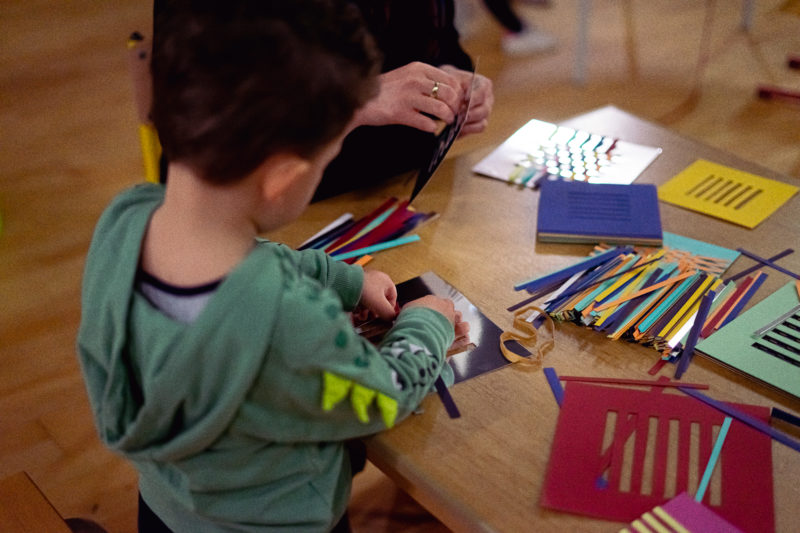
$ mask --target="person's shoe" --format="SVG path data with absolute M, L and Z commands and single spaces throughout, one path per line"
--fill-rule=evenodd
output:
M 526 28 L 519 32 L 506 34 L 502 39 L 502 47 L 505 53 L 509 55 L 521 55 L 547 51 L 553 49 L 557 42 L 555 37 L 543 31 L 532 28 Z

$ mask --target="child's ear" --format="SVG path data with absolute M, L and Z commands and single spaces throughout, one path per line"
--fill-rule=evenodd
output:
M 296 181 L 304 178 L 311 169 L 311 163 L 298 155 L 290 153 L 280 153 L 271 156 L 260 168 L 262 197 L 268 202 L 273 203 L 281 199 Z

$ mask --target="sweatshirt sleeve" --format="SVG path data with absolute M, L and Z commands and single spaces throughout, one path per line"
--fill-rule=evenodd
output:
M 241 412 L 242 429 L 253 436 L 279 442 L 341 440 L 371 434 L 392 426 L 416 409 L 446 365 L 445 354 L 454 338 L 453 327 L 443 315 L 426 307 L 403 310 L 379 346 L 375 346 L 357 334 L 335 293 L 307 280 L 300 280 L 292 291 L 284 293 L 265 364 Z
M 325 287 L 332 289 L 338 296 L 342 302 L 343 308 L 348 311 L 353 310 L 359 303 L 363 286 L 364 275 L 363 270 L 360 266 L 348 264 L 334 259 L 323 251 L 315 249 L 308 249 L 300 251 L 294 250 L 284 245 L 280 245 L 282 251 L 297 267 L 299 274 L 312 278 L 318 281 Z

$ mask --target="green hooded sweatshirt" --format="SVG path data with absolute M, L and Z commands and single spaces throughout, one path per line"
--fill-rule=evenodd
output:
M 317 250 L 299 252 L 272 242 L 262 242 L 223 280 L 195 321 L 188 325 L 173 320 L 154 307 L 134 286 L 141 245 L 151 214 L 163 200 L 163 187 L 141 184 L 119 195 L 104 213 L 95 231 L 84 274 L 78 352 L 100 438 L 112 449 L 131 460 L 139 472 L 139 491 L 152 510 L 175 532 L 264 531 L 327 531 L 343 516 L 349 496 L 352 473 L 343 441 L 381 431 L 412 412 L 446 368 L 444 353 L 453 340 L 453 328 L 442 314 L 426 308 L 405 309 L 377 348 L 355 333 L 347 312 L 358 303 L 363 282 L 362 268 L 337 262 Z

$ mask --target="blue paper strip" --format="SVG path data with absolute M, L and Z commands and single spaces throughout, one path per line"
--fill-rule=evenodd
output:
M 792 277 L 796 279 L 800 280 L 800 275 L 786 269 L 776 264 L 768 259 L 762 258 L 759 256 L 741 248 L 736 248 L 740 253 L 762 264 L 770 267 L 776 270 Z
M 768 276 L 765 273 L 757 278 L 748 288 L 745 293 L 736 304 L 725 319 L 716 329 L 719 329 L 723 327 L 737 316 Z
M 725 281 L 725 283 L 732 281 L 735 281 L 761 268 L 761 265 L 757 264 L 750 267 L 742 271 L 735 275 L 728 277 Z M 769 258 L 768 257 L 769 261 L 776 261 L 794 252 L 794 249 L 789 248 Z
M 731 405 L 709 397 L 693 389 L 685 387 L 678 387 L 682 392 L 699 400 L 740 421 L 769 436 L 773 439 L 795 450 L 800 452 L 800 442 L 780 431 L 773 428 L 766 423 L 754 417 L 739 410 Z
M 442 378 L 438 377 L 435 382 L 435 388 L 450 418 L 459 418 L 461 415 L 449 391 Z
M 585 291 L 593 286 L 602 284 L 607 281 L 613 279 L 626 273 L 626 271 L 618 272 L 612 275 L 606 276 L 609 271 L 620 264 L 621 260 L 613 260 L 609 261 L 605 264 L 599 266 L 576 281 L 575 286 L 569 288 L 558 296 L 558 300 L 554 300 L 551 304 L 555 307 L 577 294 Z
M 707 317 L 708 311 L 716 293 L 713 290 L 706 293 L 701 301 L 692 326 L 687 337 L 686 344 L 679 361 L 677 367 L 675 374 L 675 379 L 680 379 L 683 374 L 688 367 L 694 352 L 695 346 Z
M 774 406 L 771 411 L 771 417 L 777 419 L 778 419 L 796 426 L 800 427 L 800 418 L 792 414 L 782 410 Z
M 559 407 L 562 405 L 564 396 L 564 391 L 559 379 L 553 367 L 546 367 L 542 370 L 544 370 L 545 375 L 552 392 Z
M 514 290 L 527 290 L 530 292 L 536 290 L 541 286 L 546 286 L 560 280 L 566 280 L 576 273 L 587 270 L 595 266 L 603 263 L 621 254 L 630 253 L 633 247 L 616 247 L 607 251 L 583 260 L 571 266 L 541 277 L 532 279 L 518 284 L 514 286 Z

